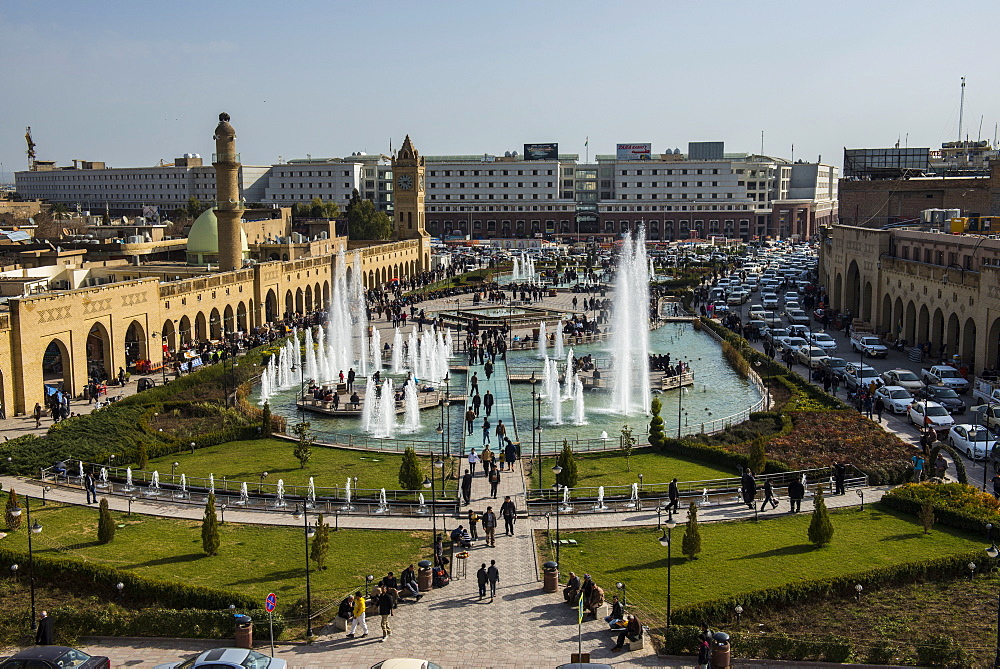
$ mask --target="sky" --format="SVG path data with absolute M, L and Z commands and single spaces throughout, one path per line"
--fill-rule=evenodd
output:
M 616 143 L 651 142 L 655 154 L 696 141 L 724 141 L 728 152 L 759 152 L 779 157 L 807 160 L 841 164 L 843 147 L 936 146 L 957 139 L 961 77 L 967 77 L 963 135 L 992 140 L 1000 109 L 995 32 L 1000 13 L 997 1 L 842 1 L 837 3 L 715 0 L 710 2 L 550 0 L 486 2 L 384 1 L 186 1 L 4 0 L 0 5 L 0 59 L 4 94 L 0 114 L 0 162 L 5 173 L 26 168 L 24 127 L 31 126 L 38 157 L 67 165 L 74 159 L 103 161 L 114 167 L 149 166 L 192 152 L 210 158 L 218 112 L 230 113 L 244 164 L 266 165 L 294 158 L 341 157 L 356 151 L 387 153 L 408 135 L 425 155 L 501 153 L 535 142 L 559 142 L 560 152 L 596 155 L 614 153 Z

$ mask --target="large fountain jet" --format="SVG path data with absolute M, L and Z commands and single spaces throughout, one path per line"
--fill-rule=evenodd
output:
M 623 415 L 647 414 L 651 393 L 649 371 L 649 271 L 646 252 L 644 228 L 640 227 L 634 239 L 630 236 L 626 238 L 622 247 L 615 281 L 610 348 L 612 357 L 611 402 L 611 412 Z

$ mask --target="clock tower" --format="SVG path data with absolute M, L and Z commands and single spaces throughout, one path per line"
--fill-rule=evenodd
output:
M 407 134 L 402 146 L 392 161 L 392 172 L 394 180 L 394 230 L 396 240 L 420 240 L 420 272 L 430 269 L 430 236 L 425 227 L 425 159 L 417 152 Z

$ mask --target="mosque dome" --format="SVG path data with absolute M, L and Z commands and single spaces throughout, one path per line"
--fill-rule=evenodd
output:
M 218 220 L 213 207 L 200 214 L 193 224 L 189 232 L 186 247 L 188 263 L 200 265 L 218 262 Z M 245 258 L 249 251 L 248 240 L 245 230 L 241 227 L 240 231 L 241 241 L 241 248 Z

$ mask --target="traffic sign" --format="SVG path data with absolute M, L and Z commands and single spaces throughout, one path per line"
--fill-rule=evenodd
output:
M 269 613 L 273 612 L 276 606 L 276 602 L 277 598 L 275 593 L 269 593 L 265 600 L 265 610 Z

